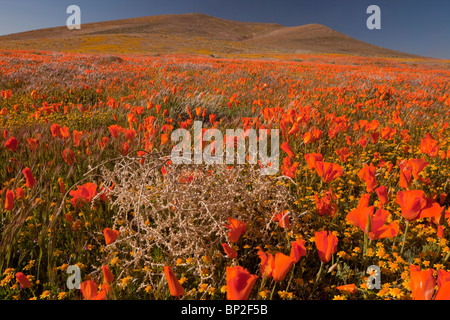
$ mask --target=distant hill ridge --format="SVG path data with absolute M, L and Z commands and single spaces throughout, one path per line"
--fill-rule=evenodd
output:
M 24 49 L 54 51 L 151 54 L 160 53 L 221 54 L 291 54 L 314 53 L 346 54 L 366 56 L 406 58 L 424 58 L 419 56 L 383 48 L 357 40 L 320 24 L 311 24 L 293 27 L 287 27 L 280 24 L 270 23 L 240 22 L 218 18 L 201 13 L 162 15 L 83 24 L 80 30 L 69 30 L 66 26 L 36 30 L 8 35 L 0 37 L 0 49 Z

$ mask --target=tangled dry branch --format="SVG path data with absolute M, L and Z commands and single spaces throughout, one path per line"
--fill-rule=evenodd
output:
M 178 258 L 184 261 L 190 257 L 190 271 L 204 279 L 218 276 L 214 269 L 217 264 L 210 259 L 224 259 L 221 243 L 228 242 L 227 231 L 228 218 L 232 217 L 243 221 L 248 225 L 244 236 L 248 239 L 254 239 L 255 244 L 268 239 L 269 235 L 266 229 L 270 226 L 274 214 L 283 210 L 289 209 L 289 193 L 284 182 L 261 174 L 259 168 L 247 165 L 232 166 L 222 165 L 168 165 L 168 159 L 157 155 L 149 154 L 144 157 L 124 157 L 110 168 L 103 164 L 100 168 L 103 183 L 116 213 L 113 218 L 113 227 L 120 231 L 120 239 L 105 248 L 105 252 L 110 255 L 122 252 L 126 259 L 120 259 L 124 276 L 129 269 L 144 268 L 147 272 L 140 287 L 152 282 L 153 270 L 164 265 L 174 265 Z

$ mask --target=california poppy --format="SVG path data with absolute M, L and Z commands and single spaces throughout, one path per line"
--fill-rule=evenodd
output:
M 5 210 L 11 211 L 14 207 L 14 192 L 8 189 L 6 192 L 5 206 Z
M 239 240 L 240 236 L 245 232 L 246 228 L 246 224 L 242 221 L 230 217 L 228 220 L 229 224 L 226 227 L 231 230 L 229 230 L 228 235 L 230 242 L 235 243 Z
M 82 205 L 86 203 L 90 203 L 94 197 L 95 196 L 97 195 L 97 184 L 88 182 L 83 185 L 79 186 L 78 186 L 77 190 L 70 190 L 69 195 L 73 197 L 70 201 L 72 201 L 71 202 L 75 208 L 81 207 Z
M 437 157 L 440 149 L 440 147 L 437 141 L 428 133 L 427 133 L 425 137 L 426 138 L 421 139 L 420 150 L 422 152 L 429 155 L 429 156 L 433 158 Z
M 306 250 L 305 245 L 305 241 L 301 239 L 297 239 L 296 241 L 292 241 L 291 244 L 291 249 L 290 256 L 294 261 L 296 264 L 300 259 L 301 257 L 306 256 L 307 251 Z
M 25 197 L 25 192 L 23 188 L 16 188 L 15 191 L 15 197 L 19 200 L 24 199 Z
M 256 283 L 257 277 L 256 275 L 250 274 L 247 270 L 240 266 L 232 267 L 227 266 L 226 269 L 227 296 L 227 300 L 247 300 L 255 283 Z
M 330 232 L 325 231 L 315 232 L 315 243 L 318 250 L 319 257 L 322 262 L 327 263 L 330 261 L 332 255 L 336 252 L 337 248 L 338 238 Z
M 338 150 L 336 150 L 336 154 L 340 157 L 341 162 L 345 163 L 346 162 L 347 162 L 349 157 L 354 153 L 352 152 L 351 152 L 349 148 L 345 147 L 343 147 Z
M 292 179 L 295 177 L 295 173 L 299 164 L 298 162 L 294 162 L 292 165 L 289 157 L 285 157 L 284 159 L 283 157 L 283 163 L 281 168 L 282 174 L 283 175 L 288 177 Z
M 81 137 L 83 136 L 83 131 L 81 131 L 73 130 L 73 141 L 75 146 L 79 146 L 80 144 Z
M 439 217 L 443 209 L 439 204 L 431 199 L 427 199 L 423 190 L 408 190 L 406 191 L 399 191 L 397 194 L 396 202 L 400 205 L 402 212 L 403 217 L 408 221 L 412 221 L 418 219 L 429 217 Z
M 274 262 L 274 269 L 272 273 L 272 278 L 273 276 L 274 281 L 282 281 L 286 276 L 289 271 L 295 262 L 295 260 L 291 257 L 284 254 L 280 252 L 275 253 Z
M 238 254 L 236 250 L 232 248 L 226 243 L 222 243 L 222 246 L 227 256 L 231 259 L 232 259 L 236 258 Z
M 441 269 L 437 270 L 438 279 L 437 280 L 437 286 L 440 287 L 445 283 L 448 282 L 450 282 L 450 271 L 445 271 L 444 269 Z
M 343 171 L 341 167 L 338 164 L 320 161 L 316 161 L 315 164 L 315 168 L 317 173 L 322 179 L 325 183 L 328 183 L 343 175 Z
M 109 131 L 112 137 L 117 138 L 119 135 L 119 133 L 124 131 L 124 128 L 118 125 L 110 125 L 108 128 Z
M 381 186 L 377 188 L 376 187 L 375 191 L 379 199 L 381 204 L 384 205 L 388 204 L 389 200 L 388 201 L 387 189 L 385 186 Z
M 61 127 L 60 129 L 61 137 L 65 140 L 71 137 L 69 129 L 66 125 L 66 127 Z
M 274 256 L 270 253 L 266 253 L 259 247 L 257 247 L 258 251 L 258 256 L 260 259 L 260 273 L 262 277 L 271 277 L 274 269 L 275 267 Z
M 184 294 L 184 289 L 181 285 L 173 272 L 169 266 L 164 266 L 164 270 L 169 287 L 170 294 L 175 297 L 176 297 L 180 296 Z
M 136 131 L 133 129 L 125 129 L 125 138 L 126 138 L 128 142 L 132 144 L 133 143 L 136 136 Z
M 346 293 L 355 294 L 357 292 L 357 288 L 355 284 L 349 284 L 345 285 L 337 286 L 336 289 L 342 292 Z
M 416 159 L 409 159 L 406 163 L 406 167 L 410 170 L 413 175 L 415 179 L 419 179 L 418 173 L 419 174 L 429 163 L 430 162 L 426 162 L 423 158 L 420 158 Z
M 107 296 L 108 295 L 111 289 L 107 283 L 102 284 L 102 288 L 99 292 L 98 287 L 98 285 L 92 280 L 88 280 L 83 282 L 80 284 L 80 290 L 85 300 L 106 300 Z
M 320 130 L 314 127 L 309 131 L 307 132 L 303 135 L 303 141 L 305 145 L 311 143 L 312 143 L 318 140 L 322 137 L 323 131 Z
M 114 281 L 114 277 L 108 265 L 106 265 L 102 267 L 102 271 L 105 284 L 106 283 L 112 283 Z
M 75 162 L 75 155 L 73 151 L 68 148 L 67 148 L 63 150 L 62 155 L 65 162 L 70 166 Z
M 315 197 L 316 211 L 319 216 L 323 216 L 328 215 L 333 218 L 337 210 L 337 206 L 335 202 L 337 199 L 330 187 L 330 190 L 325 192 L 324 196 L 320 197 L 316 194 L 313 196 Z
M 450 281 L 447 281 L 441 285 L 435 295 L 434 300 L 450 300 Z
M 61 138 L 62 137 L 61 132 L 61 128 L 58 124 L 54 123 L 51 127 L 50 129 L 53 137 L 57 138 Z
M 412 182 L 412 178 L 411 176 L 412 172 L 410 170 L 409 171 L 405 165 L 400 164 L 399 166 L 400 170 L 399 175 L 400 175 L 399 182 L 399 186 L 402 188 L 407 189 L 411 183 Z
M 103 232 L 104 233 L 105 241 L 106 245 L 112 244 L 117 238 L 119 234 L 119 232 L 118 230 L 114 230 L 109 228 L 105 228 Z
M 319 153 L 312 153 L 308 154 L 304 154 L 306 155 L 304 157 L 306 161 L 309 168 L 309 169 L 314 170 L 315 170 L 315 163 L 318 161 L 323 161 L 323 155 Z
M 376 168 L 375 167 L 371 162 L 370 165 L 367 165 L 359 171 L 358 176 L 361 181 L 366 183 L 366 192 L 370 193 L 374 191 L 374 189 L 378 184 L 376 180 L 375 173 Z
M 420 271 L 420 267 L 415 265 L 410 265 L 410 284 L 412 296 L 414 300 L 430 300 L 432 299 L 436 284 L 436 281 L 433 275 L 433 269 L 423 270 L 425 271 Z
M 63 194 L 66 192 L 66 188 L 64 183 L 62 179 L 60 178 L 58 179 L 59 183 L 59 191 L 62 195 Z
M 289 210 L 284 210 L 286 211 L 276 213 L 274 216 L 273 221 L 274 221 L 278 222 L 280 227 L 283 228 L 288 228 L 290 224 L 289 221 Z
M 98 293 L 98 285 L 92 280 L 86 280 L 88 281 L 83 281 L 80 285 L 80 290 L 85 300 L 94 300 Z
M 37 148 L 38 144 L 38 142 L 36 138 L 27 138 L 27 141 L 29 144 L 31 151 L 35 152 Z
M 281 145 L 281 149 L 286 152 L 287 155 L 291 158 L 293 158 L 295 155 L 288 143 L 289 142 L 285 142 Z
M 375 206 L 370 206 L 365 205 L 364 201 L 365 200 L 361 201 L 357 208 L 350 211 L 346 217 L 347 222 L 351 224 L 360 228 L 364 233 L 368 234 L 368 238 L 372 240 L 395 237 L 398 232 L 398 224 L 395 222 L 385 225 L 390 213 L 383 209 L 377 209 L 374 214 Z
M 5 148 L 9 149 L 11 152 L 15 152 L 17 150 L 18 144 L 18 140 L 14 137 L 10 137 L 5 143 Z
M 98 293 L 94 300 L 106 300 L 111 291 L 111 288 L 109 284 L 107 283 L 103 283 L 101 289 Z
M 23 175 L 24 174 L 26 181 L 26 187 L 28 188 L 32 188 L 35 184 L 35 180 L 33 175 L 30 169 L 28 167 L 22 170 Z
M 22 288 L 30 288 L 32 285 L 30 281 L 27 277 L 26 275 L 21 272 L 17 272 L 15 275 L 16 279 L 19 283 Z

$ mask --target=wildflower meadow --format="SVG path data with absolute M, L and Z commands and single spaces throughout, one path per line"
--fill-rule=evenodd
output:
M 178 55 L 142 56 L 69 53 L 13 50 L 0 52 L 0 300 L 127 300 L 131 299 L 148 300 L 450 300 L 450 70 L 447 63 L 413 59 L 373 58 L 341 55 L 309 54 L 285 56 L 274 59 Z M 202 134 L 192 139 L 192 157 L 196 138 L 203 154 L 215 154 L 222 144 L 244 144 L 248 154 L 249 143 L 244 134 L 249 130 L 279 130 L 279 168 L 275 174 L 261 175 L 262 161 L 225 163 L 173 163 L 170 153 L 179 142 L 171 138 L 177 128 L 193 132 L 195 121 L 202 121 Z M 207 139 L 202 135 L 210 129 L 221 130 L 224 141 Z M 242 129 L 243 137 L 227 137 L 227 129 Z

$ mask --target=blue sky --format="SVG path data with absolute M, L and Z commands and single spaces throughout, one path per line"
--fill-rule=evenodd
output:
M 78 5 L 81 9 L 81 24 L 85 23 L 155 15 L 199 12 L 230 20 L 279 23 L 286 26 L 293 26 L 311 23 L 320 23 L 350 36 L 369 43 L 400 51 L 439 58 L 450 59 L 450 0 L 291 0 L 168 0 L 14 0 L 0 0 L 0 35 L 50 27 L 65 25 L 68 15 L 65 10 L 70 4 Z M 369 16 L 366 12 L 368 5 L 378 5 L 381 10 L 381 30 L 369 30 L 366 26 L 366 21 Z

